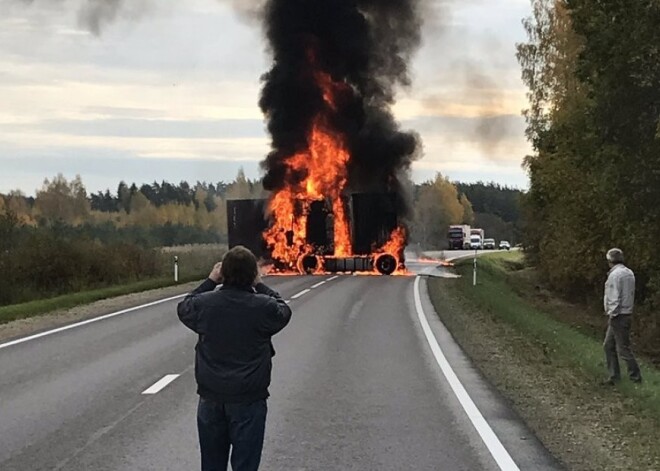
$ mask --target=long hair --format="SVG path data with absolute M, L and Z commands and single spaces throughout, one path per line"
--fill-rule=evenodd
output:
M 242 246 L 236 246 L 227 252 L 223 258 L 222 263 L 221 272 L 223 279 L 223 284 L 231 287 L 246 288 L 252 285 L 258 273 L 257 260 L 253 253 L 248 249 Z

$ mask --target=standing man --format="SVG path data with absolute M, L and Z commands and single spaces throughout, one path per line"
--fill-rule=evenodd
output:
M 604 309 L 608 319 L 608 327 L 604 343 L 607 366 L 609 371 L 609 378 L 603 383 L 611 385 L 621 379 L 618 357 L 626 362 L 630 380 L 638 383 L 642 381 L 640 369 L 631 349 L 630 340 L 630 334 L 635 292 L 635 277 L 633 272 L 624 265 L 624 254 L 619 248 L 613 248 L 607 252 L 606 257 L 610 267 L 604 293 Z
M 227 470 L 231 450 L 231 463 L 233 471 L 256 471 L 259 467 L 263 445 L 267 407 L 268 389 L 271 379 L 272 358 L 275 353 L 270 339 L 288 324 L 293 313 L 278 293 L 268 287 L 261 281 L 255 256 L 246 248 L 239 246 L 227 252 L 221 263 L 216 264 L 208 278 L 178 305 L 178 315 L 181 322 L 200 336 L 196 346 L 195 373 L 200 398 L 197 413 L 197 420 L 201 454 L 201 471 Z M 214 289 L 222 283 L 220 290 Z

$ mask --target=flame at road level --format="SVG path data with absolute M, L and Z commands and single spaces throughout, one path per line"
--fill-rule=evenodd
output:
M 273 258 L 291 269 L 295 267 L 300 256 L 314 251 L 307 243 L 307 219 L 311 202 L 327 199 L 331 201 L 334 218 L 334 256 L 339 257 L 347 257 L 353 255 L 350 230 L 346 207 L 345 192 L 347 181 L 347 166 L 350 156 L 343 136 L 331 127 L 332 117 L 337 111 L 337 104 L 343 93 L 350 93 L 350 89 L 346 84 L 334 82 L 330 76 L 317 67 L 313 51 L 308 54 L 310 64 L 314 70 L 314 79 L 322 94 L 325 106 L 314 119 L 307 141 L 307 148 L 286 158 L 286 181 L 288 185 L 274 193 L 269 204 L 269 211 L 273 224 L 264 234 L 264 238 L 271 250 Z M 378 253 L 391 253 L 399 260 L 399 254 L 405 243 L 405 231 L 401 228 L 394 231 L 391 239 Z
M 397 227 L 392 233 L 389 240 L 381 249 L 376 252 L 379 254 L 389 254 L 395 257 L 398 267 L 394 274 L 397 275 L 405 275 L 409 274 L 407 270 L 401 266 L 402 262 L 401 257 L 406 244 L 406 230 L 402 227 Z

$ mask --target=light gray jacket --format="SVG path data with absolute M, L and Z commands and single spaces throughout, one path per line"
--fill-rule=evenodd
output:
M 635 277 L 633 271 L 622 264 L 617 264 L 609 271 L 607 280 L 605 284 L 604 299 L 604 313 L 610 317 L 615 317 L 622 314 L 632 314 L 633 310 L 635 294 Z

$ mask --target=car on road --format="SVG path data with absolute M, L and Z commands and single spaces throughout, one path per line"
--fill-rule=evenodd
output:
M 474 250 L 479 250 L 483 249 L 483 241 L 480 235 L 474 234 L 470 236 L 470 248 Z
M 493 250 L 496 248 L 496 244 L 495 239 L 489 238 L 483 240 L 483 247 L 485 250 L 488 249 Z
M 511 248 L 511 246 L 509 242 L 505 240 L 501 240 L 503 241 L 500 241 L 499 248 L 501 250 L 510 250 Z

